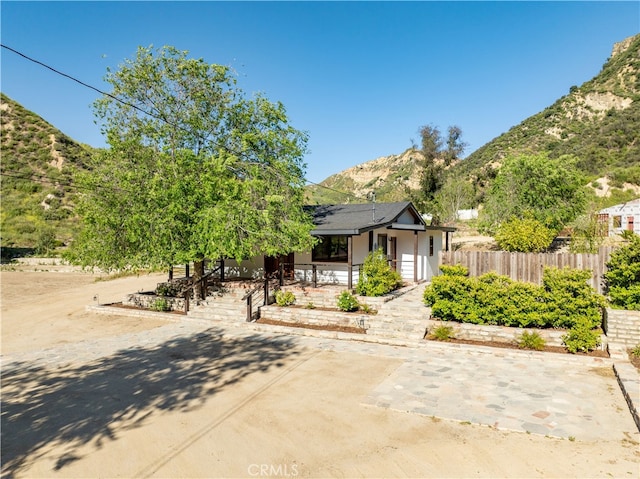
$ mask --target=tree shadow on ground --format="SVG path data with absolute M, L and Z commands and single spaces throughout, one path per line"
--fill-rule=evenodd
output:
M 222 331 L 212 328 L 193 336 L 174 339 L 152 347 L 134 347 L 86 364 L 57 367 L 12 363 L 5 366 L 2 375 L 2 412 L 1 416 L 2 448 L 1 455 L 3 477 L 10 477 L 45 453 L 45 446 L 55 446 L 60 452 L 55 469 L 61 469 L 67 464 L 79 459 L 77 448 L 90 442 L 98 448 L 107 440 L 116 440 L 119 431 L 142 426 L 156 411 L 188 411 L 201 406 L 209 397 L 238 382 L 250 374 L 284 366 L 284 360 L 300 354 L 289 339 L 279 338 L 276 343 L 257 336 L 233 338 L 222 337 Z

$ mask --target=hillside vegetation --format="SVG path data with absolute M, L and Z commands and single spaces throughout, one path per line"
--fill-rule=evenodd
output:
M 450 167 L 447 174 L 456 175 L 473 182 L 478 192 L 477 201 L 482 201 L 482 193 L 495 177 L 503 159 L 508 156 L 521 153 L 547 153 L 551 159 L 570 153 L 578 158 L 577 166 L 596 188 L 602 188 L 602 184 L 607 184 L 618 200 L 634 194 L 623 194 L 620 190 L 640 183 L 640 34 L 615 44 L 611 55 L 598 75 L 580 86 L 567 85 L 568 93 L 541 112 L 528 118 Z M 351 193 L 355 198 L 363 198 L 375 188 L 377 201 L 395 201 L 409 198 L 408 190 L 416 187 L 419 181 L 421 156 L 417 150 L 410 149 L 402 154 L 376 159 L 333 175 L 321 182 L 322 186 Z M 309 187 L 309 200 L 318 203 L 357 200 L 317 186 Z M 395 165 L 400 157 L 404 160 L 400 165 Z
M 56 245 L 68 243 L 73 237 L 78 222 L 73 210 L 74 200 L 77 192 L 73 185 L 73 172 L 82 167 L 91 153 L 91 148 L 79 144 L 39 117 L 2 93 L 0 98 L 1 142 L 1 192 L 2 198 L 1 221 L 3 257 L 9 253 L 11 248 L 33 248 L 45 253 Z
M 505 156 L 515 153 L 548 152 L 551 159 L 571 153 L 579 159 L 577 166 L 591 179 L 607 176 L 619 187 L 626 182 L 640 185 L 640 34 L 615 45 L 612 54 L 598 75 L 579 87 L 569 86 L 569 93 L 541 112 L 529 118 L 472 153 L 456 167 L 461 171 L 470 175 L 487 176 L 486 169 L 499 167 L 500 162 Z
M 351 202 L 367 201 L 371 192 L 375 192 L 377 199 L 381 201 L 400 201 L 406 199 L 408 189 L 416 189 L 419 184 L 419 176 L 415 173 L 423 157 L 422 153 L 411 147 L 401 154 L 384 157 L 360 164 L 333 175 L 322 182 L 321 186 L 313 185 L 307 187 L 307 197 L 310 202 L 316 204 L 325 204 Z M 351 196 L 345 197 L 344 192 L 350 192 Z

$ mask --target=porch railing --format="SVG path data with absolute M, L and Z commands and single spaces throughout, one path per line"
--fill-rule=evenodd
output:
M 208 282 L 209 278 L 213 277 L 216 273 L 220 273 L 220 271 L 224 269 L 222 265 L 219 265 L 210 271 L 197 280 L 192 282 L 189 286 L 182 291 L 184 298 L 184 311 L 186 315 L 189 311 L 190 303 L 190 297 L 193 290 L 198 286 L 203 284 L 203 282 Z
M 270 292 L 278 288 L 279 282 L 278 280 L 264 279 L 262 284 L 252 289 L 243 296 L 242 300 L 246 301 L 246 321 L 250 322 L 259 317 L 260 313 L 260 307 L 264 305 L 272 304 L 272 296 Z
M 292 271 L 294 278 L 292 279 L 301 279 L 294 276 L 301 271 L 310 271 L 311 276 L 310 281 L 313 287 L 317 287 L 318 281 L 318 270 L 327 270 L 331 269 L 335 271 L 337 270 L 346 272 L 347 279 L 347 289 L 353 289 L 354 279 L 354 275 L 356 272 L 359 276 L 362 265 L 364 264 L 356 264 L 348 265 L 341 263 L 281 263 L 278 276 L 280 286 L 283 286 L 285 278 L 285 271 Z M 305 274 L 304 280 L 306 280 L 306 276 Z

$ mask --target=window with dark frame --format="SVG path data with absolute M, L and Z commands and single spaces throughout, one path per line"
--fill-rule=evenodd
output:
M 614 216 L 613 217 L 613 228 L 621 228 L 622 226 L 622 216 L 620 215 L 616 215 Z
M 312 251 L 312 261 L 317 262 L 348 262 L 348 236 L 325 236 L 320 238 L 320 242 L 316 245 L 314 247 Z
M 429 256 L 433 256 L 434 254 L 434 238 L 433 236 L 429 236 Z

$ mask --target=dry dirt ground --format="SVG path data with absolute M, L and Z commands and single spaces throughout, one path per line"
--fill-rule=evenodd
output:
M 360 354 L 287 347 L 287 340 L 274 343 L 220 335 L 215 329 L 176 341 L 150 345 L 131 344 L 112 355 L 88 361 L 80 359 L 67 364 L 23 362 L 8 375 L 4 362 L 20 354 L 87 341 L 95 345 L 123 334 L 160 331 L 167 323 L 160 320 L 98 315 L 84 310 L 97 294 L 101 303 L 121 300 L 125 293 L 152 288 L 163 276 L 141 276 L 96 283 L 93 275 L 73 273 L 3 271 L 1 275 L 3 372 L 2 451 L 3 477 L 492 477 L 640 477 L 638 444 L 624 440 L 584 442 L 510 432 L 362 405 L 362 398 L 395 371 L 401 360 Z

